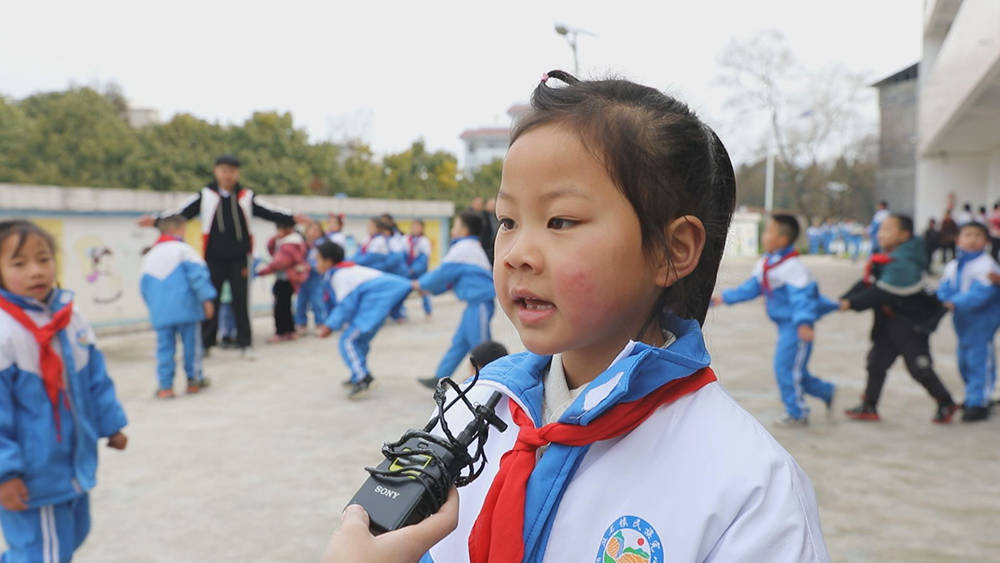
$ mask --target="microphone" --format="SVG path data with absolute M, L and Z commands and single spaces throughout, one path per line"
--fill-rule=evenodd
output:
M 464 486 L 475 480 L 481 473 L 487 461 L 483 449 L 491 426 L 503 433 L 508 425 L 495 414 L 495 410 L 503 396 L 499 391 L 494 391 L 485 404 L 472 404 L 466 396 L 466 391 L 474 385 L 479 376 L 478 369 L 471 383 L 464 391 L 448 377 L 440 380 L 433 396 L 439 412 L 422 430 L 409 430 L 396 442 L 384 444 L 382 450 L 385 459 L 376 467 L 364 468 L 370 475 L 348 504 L 359 504 L 365 508 L 370 518 L 370 531 L 376 535 L 417 523 L 437 512 L 444 503 L 452 486 Z M 455 437 L 443 415 L 460 400 L 473 413 L 473 418 Z M 459 395 L 445 407 L 446 390 L 450 385 Z M 442 435 L 430 433 L 440 424 Z M 475 455 L 469 455 L 469 449 L 475 443 Z

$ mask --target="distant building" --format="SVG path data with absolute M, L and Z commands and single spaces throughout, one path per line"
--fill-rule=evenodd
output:
M 939 217 L 945 207 L 948 193 L 954 191 L 958 205 L 969 202 L 976 206 L 989 205 L 1000 199 L 1000 24 L 1000 0 L 924 0 L 923 53 L 917 84 L 918 109 L 916 155 L 917 168 L 915 198 L 916 219 L 921 226 L 931 217 Z
M 481 167 L 494 161 L 505 157 L 509 143 L 511 126 L 504 127 L 493 126 L 465 130 L 460 137 L 465 143 L 464 164 L 464 172 L 470 175 Z M 510 118 L 512 124 L 529 110 L 530 106 L 523 104 L 515 104 L 508 109 L 507 114 Z
M 158 110 L 151 108 L 132 108 L 131 106 L 128 110 L 128 120 L 131 126 L 135 128 L 141 128 L 150 125 L 160 124 L 160 118 Z
M 873 84 L 879 91 L 880 133 L 876 182 L 876 199 L 888 201 L 891 210 L 913 215 L 916 196 L 917 93 L 917 82 L 919 62 Z

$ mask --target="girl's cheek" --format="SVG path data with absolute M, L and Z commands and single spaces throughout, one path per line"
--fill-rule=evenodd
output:
M 582 322 L 593 317 L 598 316 L 609 299 L 613 300 L 613 296 L 602 295 L 601 286 L 597 278 L 599 274 L 593 270 L 563 265 L 555 269 L 555 293 L 553 297 L 559 305 L 561 311 L 572 318 Z

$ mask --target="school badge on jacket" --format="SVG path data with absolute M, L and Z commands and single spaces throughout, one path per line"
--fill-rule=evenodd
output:
M 641 518 L 631 515 L 624 515 L 611 524 L 606 530 L 601 543 L 594 563 L 663 563 L 664 559 L 662 547 L 658 533 L 650 524 Z

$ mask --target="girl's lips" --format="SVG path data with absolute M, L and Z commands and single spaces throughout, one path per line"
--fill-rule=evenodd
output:
M 556 308 L 554 304 L 550 302 L 534 298 L 515 298 L 514 303 L 517 308 L 517 316 L 519 321 L 524 325 L 530 325 L 539 323 L 549 318 L 556 312 Z

